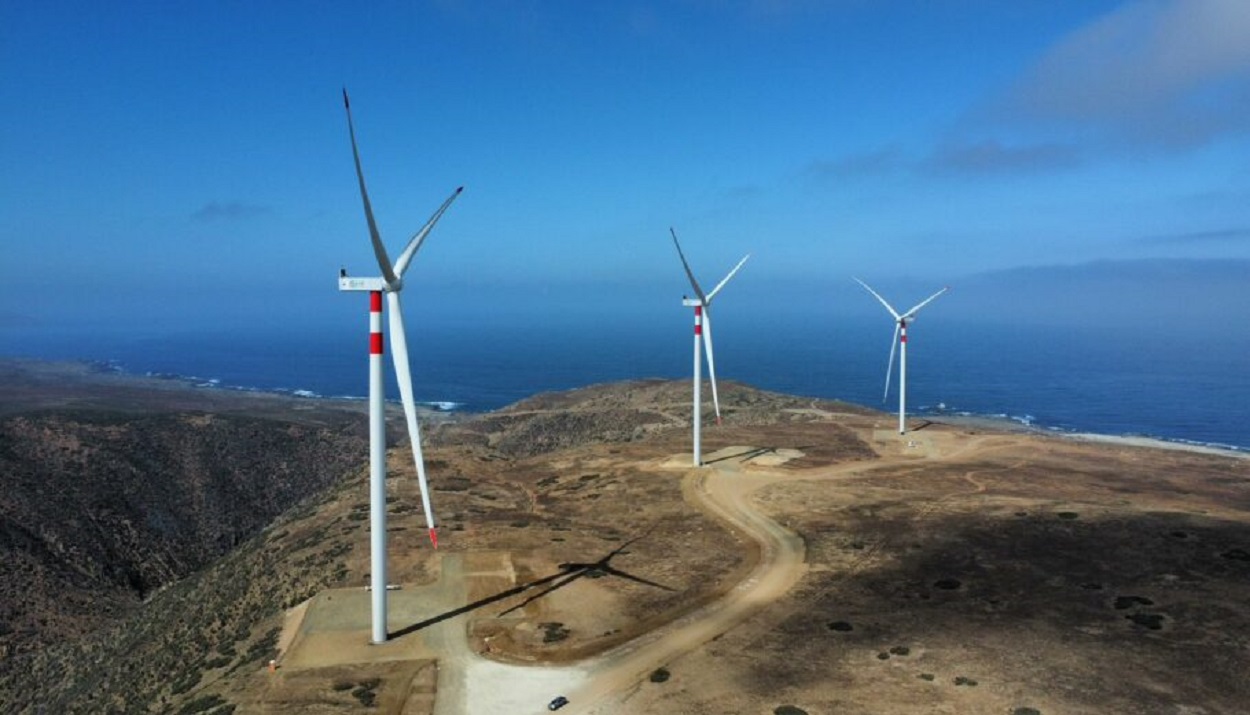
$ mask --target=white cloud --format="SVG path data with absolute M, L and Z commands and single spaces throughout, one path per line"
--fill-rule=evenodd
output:
M 1120 132 L 1129 138 L 1176 145 L 1199 145 L 1221 134 L 1250 131 L 1250 3 L 1246 0 L 1146 0 L 1130 3 L 1071 33 L 1050 49 L 1018 83 L 1005 101 L 1005 114 L 1016 119 L 1099 127 Z

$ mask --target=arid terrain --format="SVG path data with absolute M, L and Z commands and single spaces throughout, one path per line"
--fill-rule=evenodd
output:
M 1185 713 L 1242 713 L 1250 695 L 1250 459 L 922 421 L 901 438 L 889 416 L 857 407 L 722 384 L 724 425 L 704 427 L 705 468 L 690 467 L 688 382 L 639 381 L 538 396 L 495 413 L 439 422 L 428 430 L 427 462 L 442 535 L 437 553 L 426 542 L 409 452 L 392 444 L 390 470 L 391 642 L 368 646 L 366 454 L 361 442 L 340 445 L 352 466 L 246 539 L 79 634 L 56 633 L 0 665 L 0 710 L 22 712 L 524 713 L 545 711 L 550 698 L 565 694 L 576 713 Z M 235 440 L 262 439 L 289 411 L 311 409 L 315 401 L 288 400 L 239 407 L 217 391 L 182 390 L 164 402 L 185 424 L 208 424 L 236 413 L 265 422 Z M 96 397 L 55 408 L 144 420 L 147 396 L 87 390 Z M 254 470 L 238 469 L 241 488 L 266 484 L 281 465 L 259 459 Z M 32 410 L 10 410 L 13 419 L 33 420 Z

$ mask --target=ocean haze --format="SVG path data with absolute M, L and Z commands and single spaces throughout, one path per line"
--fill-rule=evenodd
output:
M 958 294 L 952 294 L 955 314 L 986 317 L 1005 316 L 1028 323 L 1054 325 L 1108 326 L 1113 323 L 1149 331 L 1141 339 L 1146 342 L 1171 334 L 1219 333 L 1233 337 L 1250 335 L 1246 322 L 1231 320 L 1233 312 L 1250 298 L 1250 261 L 1226 259 L 1143 259 L 1130 261 L 1101 261 L 1069 266 L 1033 266 L 977 274 L 962 280 Z
M 972 321 L 1050 325 L 1133 325 L 1159 332 L 1202 332 L 1218 323 L 1225 334 L 1250 334 L 1250 325 L 1229 319 L 1228 312 L 1250 297 L 1250 259 L 1146 259 L 1026 266 L 968 274 L 876 274 L 849 266 L 790 276 L 771 260 L 766 248 L 756 253 L 719 298 L 717 312 L 768 321 L 790 315 L 813 317 L 869 316 L 883 310 L 851 277 L 863 278 L 902 312 L 947 284 L 952 288 L 924 317 L 939 313 Z M 0 286 L 6 309 L 0 312 L 0 326 L 12 342 L 17 333 L 71 330 L 122 335 L 228 330 L 249 326 L 259 329 L 332 329 L 357 321 L 367 305 L 363 296 L 338 292 L 334 267 L 315 278 L 281 275 L 232 287 L 223 277 L 183 283 L 156 281 L 154 288 L 120 286 L 107 301 L 94 300 L 92 292 L 105 286 L 71 284 L 35 295 Z M 671 268 L 663 279 L 620 272 L 591 279 L 573 273 L 555 281 L 527 278 L 522 270 L 509 277 L 476 277 L 470 272 L 444 274 L 424 267 L 419 259 L 405 280 L 405 316 L 412 325 L 496 328 L 518 325 L 580 325 L 608 332 L 619 322 L 665 322 L 690 290 L 670 243 L 654 260 Z M 741 256 L 716 256 L 723 259 L 705 266 L 692 262 L 697 278 L 710 290 Z
M 1250 332 L 1225 311 L 1243 294 L 1249 262 L 1141 261 L 1021 269 L 969 277 L 924 309 L 910 330 L 908 409 L 998 415 L 1057 429 L 1143 435 L 1250 447 L 1241 428 L 1250 402 Z M 418 285 L 404 296 L 412 364 L 419 400 L 456 403 L 469 410 L 491 410 L 540 392 L 633 378 L 690 376 L 693 316 L 679 304 L 681 283 L 674 279 L 670 290 L 634 294 L 623 285 L 603 291 L 557 289 L 491 298 Z M 139 323 L 123 329 L 5 329 L 0 354 L 113 361 L 129 372 L 177 375 L 225 386 L 359 397 L 366 393 L 364 298 L 326 288 L 325 311 L 311 311 L 288 324 L 260 310 L 255 319 L 228 324 L 210 320 L 168 328 Z M 772 291 L 745 270 L 718 299 L 713 315 L 718 377 L 783 392 L 840 399 L 896 410 L 896 388 L 881 402 L 893 321 L 880 305 L 847 277 L 817 287 L 789 284 Z M 941 287 L 937 282 L 886 280 L 875 286 L 902 311 Z
M 406 299 L 409 306 L 435 305 L 422 322 L 610 321 L 643 313 L 660 320 L 684 286 L 666 231 L 675 227 L 700 278 L 710 284 L 747 251 L 755 254 L 724 303 L 763 313 L 855 310 L 847 275 L 858 274 L 903 304 L 947 283 L 957 286 L 944 309 L 984 321 L 1009 298 L 992 291 L 973 301 L 969 276 L 1018 267 L 1148 259 L 1249 260 L 1246 168 L 1250 149 L 1250 55 L 1244 48 L 1250 17 L 1236 0 L 1068 0 L 1051 3 L 677 3 L 648 8 L 563 2 L 506 4 L 477 11 L 452 2 L 381 6 L 366 14 L 344 6 L 296 15 L 276 7 L 76 7 L 71 23 L 57 3 L 4 7 L 0 60 L 9 71 L 0 104 L 15 129 L 0 140 L 14 170 L 0 177 L 0 255 L 8 270 L 0 288 L 0 325 L 140 332 L 331 325 L 357 311 L 332 285 L 338 270 L 375 274 L 340 91 L 351 90 L 361 158 L 380 232 L 393 255 L 455 186 L 467 187 L 412 265 Z M 1068 300 L 1065 319 L 1084 320 L 1105 292 L 1090 284 Z M 1012 321 L 1062 311 L 1058 302 L 1039 300 L 1010 305 Z

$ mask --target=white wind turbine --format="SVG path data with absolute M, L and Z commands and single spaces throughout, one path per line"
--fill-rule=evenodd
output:
M 388 640 L 387 619 L 386 454 L 383 371 L 382 367 L 383 341 L 381 328 L 382 294 L 386 293 L 389 312 L 389 331 L 393 346 L 393 358 L 417 474 L 425 517 L 432 546 L 437 549 L 437 538 L 424 467 L 399 293 L 403 287 L 403 276 L 417 251 L 438 220 L 464 188 L 458 187 L 409 242 L 393 265 L 380 238 L 366 188 L 354 131 L 347 92 L 343 93 L 355 166 L 372 245 L 382 274 L 381 278 L 353 278 L 340 271 L 339 286 L 340 291 L 367 291 L 370 296 L 369 414 L 370 418 L 370 510 L 372 618 L 372 642 L 376 644 Z
M 701 451 L 701 341 L 706 346 L 709 374 L 717 423 L 721 420 L 715 375 L 713 346 L 711 332 L 710 307 L 712 300 L 738 271 L 750 256 L 746 255 L 738 263 L 710 292 L 705 294 L 694 276 L 683 253 L 674 230 L 670 226 L 670 232 L 692 287 L 697 298 L 683 298 L 683 306 L 694 308 L 694 360 L 693 383 L 693 466 L 702 466 Z
M 907 324 L 913 320 L 916 313 L 923 307 L 947 291 L 950 287 L 944 287 L 901 315 L 879 294 L 859 278 L 853 278 L 879 301 L 890 312 L 896 323 L 887 371 L 883 401 L 888 397 L 890 378 L 893 368 L 895 348 L 900 346 L 899 411 L 899 433 L 904 434 L 906 430 L 905 419 L 906 382 Z

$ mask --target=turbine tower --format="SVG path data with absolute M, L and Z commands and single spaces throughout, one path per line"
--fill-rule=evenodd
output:
M 431 544 L 437 549 L 437 534 L 429 497 L 420 440 L 400 298 L 404 273 L 430 231 L 463 189 L 457 188 L 413 237 L 392 265 L 380 237 L 367 192 L 355 136 L 347 93 L 344 88 L 343 96 L 357 177 L 372 245 L 382 276 L 377 278 L 349 278 L 344 270 L 340 272 L 339 291 L 364 291 L 369 293 L 370 305 L 369 378 L 371 580 L 372 603 L 371 642 L 377 645 L 388 639 L 387 622 L 386 450 L 383 372 L 382 295 L 386 294 L 389 313 L 389 332 L 393 346 L 392 353 L 418 479 L 423 508 Z
M 901 315 L 879 294 L 859 278 L 853 278 L 877 299 L 888 310 L 895 320 L 895 332 L 892 340 L 883 398 L 883 402 L 887 399 L 896 346 L 900 353 L 899 401 L 899 435 L 905 434 L 906 430 L 905 416 L 906 390 L 907 325 L 920 309 L 947 291 L 950 287 L 944 287 Z
M 693 380 L 693 466 L 702 466 L 701 451 L 701 343 L 706 346 L 709 375 L 717 424 L 721 422 L 715 374 L 713 347 L 711 332 L 710 307 L 712 300 L 738 271 L 751 255 L 746 255 L 738 263 L 710 292 L 705 294 L 694 276 L 682 251 L 674 229 L 670 227 L 670 231 L 686 274 L 697 298 L 683 298 L 683 306 L 694 308 L 694 357 Z

